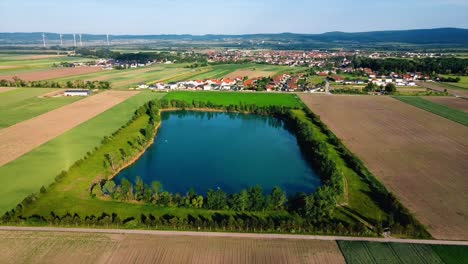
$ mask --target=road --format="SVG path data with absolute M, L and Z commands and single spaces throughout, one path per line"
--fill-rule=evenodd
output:
M 181 231 L 169 231 L 147 230 L 110 229 L 77 228 L 42 227 L 27 227 L 5 226 L 0 226 L 0 231 L 27 231 L 50 232 L 63 232 L 86 233 L 128 234 L 150 235 L 173 236 L 192 236 L 215 237 L 245 238 L 266 239 L 281 239 L 304 240 L 312 240 L 335 241 L 339 240 L 344 241 L 358 241 L 381 242 L 408 243 L 435 245 L 457 245 L 468 246 L 468 241 L 436 240 L 401 239 L 393 238 L 382 238 L 360 237 L 332 236 L 306 235 L 273 234 L 241 233 L 211 232 Z

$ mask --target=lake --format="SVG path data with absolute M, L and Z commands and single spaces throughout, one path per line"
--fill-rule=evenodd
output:
M 251 186 L 260 185 L 265 193 L 269 193 L 275 186 L 279 186 L 289 195 L 298 192 L 312 193 L 322 184 L 320 178 L 304 159 L 297 142 L 294 134 L 287 130 L 283 121 L 273 117 L 265 116 L 231 113 L 177 111 L 161 113 L 162 123 L 153 145 L 149 147 L 139 160 L 116 176 L 115 181 L 119 184 L 124 177 L 134 183 L 138 175 L 149 185 L 156 180 L 162 184 L 164 190 L 174 193 L 184 194 L 192 187 L 200 194 L 205 195 L 210 188 L 215 190 L 219 188 L 228 193 L 236 193 Z

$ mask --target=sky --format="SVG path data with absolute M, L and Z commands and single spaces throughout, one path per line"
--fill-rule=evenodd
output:
M 356 32 L 384 30 L 414 29 L 448 27 L 468 28 L 468 0 L 262 0 L 88 0 L 0 0 L 0 32 L 39 32 L 109 34 L 193 34 L 197 35 L 212 34 L 280 33 L 284 32 L 301 33 L 321 33 L 333 31 Z

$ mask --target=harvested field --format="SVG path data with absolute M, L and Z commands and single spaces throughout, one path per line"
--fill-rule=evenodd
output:
M 0 93 L 5 92 L 16 89 L 15 87 L 0 87 Z
M 429 96 L 423 98 L 429 101 L 447 106 L 456 109 L 461 110 L 465 112 L 468 112 L 468 101 L 467 99 L 452 97 L 439 97 Z
M 428 229 L 433 236 L 437 238 L 468 240 L 468 186 L 466 182 L 466 173 L 468 169 L 468 128 L 462 125 L 396 100 L 390 97 L 364 96 L 320 96 L 302 94 L 301 98 L 330 128 L 367 166 L 416 216 Z
M 266 77 L 271 76 L 275 73 L 273 72 L 257 70 L 237 70 L 223 77 L 227 78 L 231 78 L 242 77 L 242 78 L 246 76 L 250 79 L 255 78 L 262 77 Z
M 400 92 L 424 92 L 428 89 L 425 88 L 419 87 L 412 87 L 414 88 L 406 87 L 397 87 L 397 91 Z
M 4 129 L 0 130 L 0 153 L 4 153 L 0 158 L 0 167 L 37 147 L 74 127 L 132 96 L 136 94 L 135 92 L 118 92 L 108 91 L 90 97 L 49 112 L 26 121 L 17 124 Z
M 73 68 L 59 68 L 42 71 L 27 72 L 15 74 L 7 75 L 0 75 L 0 80 L 3 79 L 11 80 L 15 76 L 23 80 L 30 81 L 35 81 L 51 79 L 63 77 L 68 76 L 78 75 L 96 72 L 102 71 L 101 67 L 75 67 Z
M 302 240 L 238 238 L 149 235 L 61 233 L 15 231 L 0 231 L 0 258 L 7 263 L 23 263 L 27 262 L 42 263 L 181 263 L 346 263 L 335 241 Z

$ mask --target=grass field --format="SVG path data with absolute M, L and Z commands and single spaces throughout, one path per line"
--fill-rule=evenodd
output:
M 461 80 L 457 83 L 442 83 L 448 87 L 453 88 L 459 89 L 468 90 L 468 76 L 460 76 L 446 75 L 442 75 L 445 77 L 459 77 Z
M 58 89 L 40 88 L 20 88 L 12 90 L 6 92 L 0 93 L 0 128 L 4 128 L 39 115 L 52 110 L 79 100 L 83 97 L 67 97 L 45 98 L 39 98 L 38 96 L 57 90 Z
M 432 113 L 467 126 L 468 126 L 468 113 L 457 109 L 451 108 L 445 105 L 435 103 L 424 99 L 420 97 L 393 97 L 401 101 Z
M 255 104 L 259 106 L 279 105 L 289 107 L 302 107 L 302 103 L 298 99 L 296 95 L 290 94 L 282 94 L 274 93 L 276 94 L 264 93 L 250 93 L 228 92 L 199 92 L 177 91 L 177 92 L 169 92 L 165 99 L 169 100 L 173 99 L 182 100 L 189 102 L 196 101 L 201 101 L 210 102 L 224 106 L 231 105 L 235 105 L 240 103 L 247 104 Z
M 347 263 L 352 264 L 357 263 L 361 264 L 374 263 L 434 263 L 459 264 L 468 262 L 468 247 L 464 246 L 429 245 L 415 244 L 366 242 L 360 241 L 338 241 L 338 244 L 345 258 Z
M 102 138 L 111 134 L 128 121 L 133 115 L 135 109 L 144 103 L 152 99 L 162 97 L 163 94 L 148 92 L 143 92 L 117 105 L 96 117 L 63 134 L 0 168 L 0 178 L 4 184 L 0 188 L 0 213 L 10 209 L 32 192 L 37 192 L 41 186 L 48 186 L 61 171 L 67 169 L 76 161 L 84 157 L 87 152 L 100 145 Z M 23 182 L 27 187 L 17 188 Z

